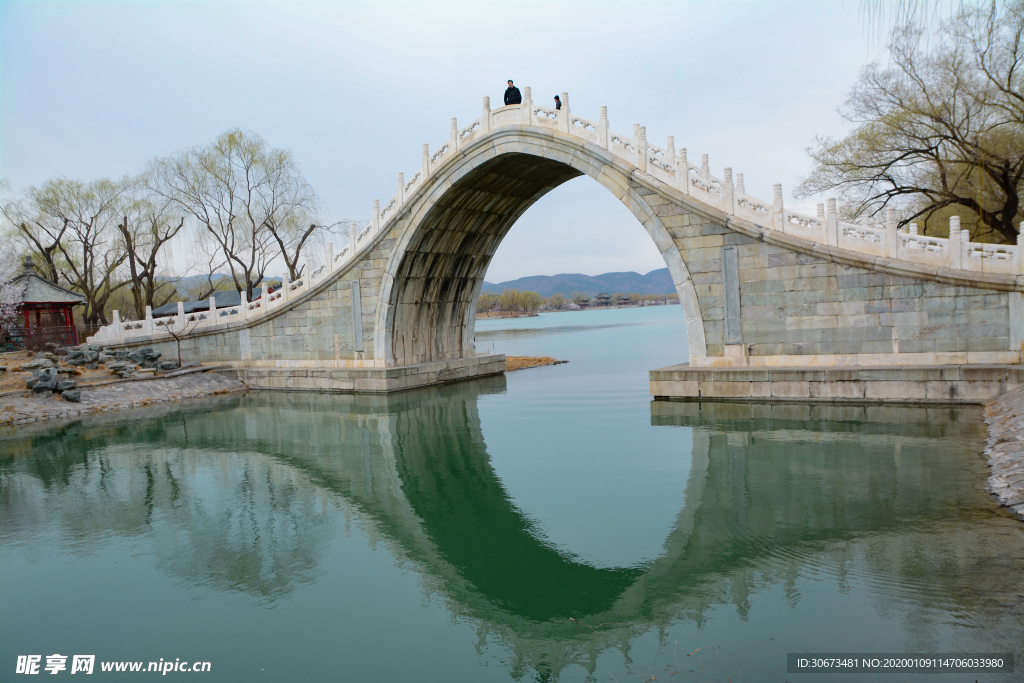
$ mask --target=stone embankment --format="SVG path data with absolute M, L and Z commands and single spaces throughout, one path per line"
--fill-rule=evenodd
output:
M 985 451 L 991 470 L 988 485 L 989 490 L 1020 519 L 1024 521 L 1024 386 L 1004 394 L 985 406 L 985 419 L 988 429 L 988 437 Z
M 39 395 L 28 392 L 8 393 L 0 397 L 0 426 L 17 425 L 40 421 L 122 409 L 247 390 L 243 383 L 203 369 L 195 369 L 176 376 L 141 379 L 114 380 L 93 386 L 80 386 L 80 400 L 76 402 L 67 401 L 50 394 Z

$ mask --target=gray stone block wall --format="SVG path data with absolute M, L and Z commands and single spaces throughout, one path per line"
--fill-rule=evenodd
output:
M 704 321 L 708 357 L 725 354 L 725 317 L 721 257 L 723 248 L 734 246 L 739 256 L 740 315 L 745 356 L 793 355 L 862 354 L 1010 351 L 1009 294 L 900 276 L 843 265 L 777 247 L 734 232 L 714 220 L 689 213 L 684 206 L 661 205 L 658 210 L 691 275 Z

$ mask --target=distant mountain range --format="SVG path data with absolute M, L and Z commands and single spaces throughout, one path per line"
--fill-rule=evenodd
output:
M 593 276 L 582 274 L 558 274 L 550 276 L 530 276 L 499 283 L 484 282 L 482 292 L 499 293 L 506 289 L 515 289 L 523 291 L 535 291 L 546 298 L 558 292 L 567 297 L 578 290 L 592 297 L 602 292 L 607 293 L 671 294 L 676 291 L 667 267 L 642 275 L 635 272 L 612 272 Z

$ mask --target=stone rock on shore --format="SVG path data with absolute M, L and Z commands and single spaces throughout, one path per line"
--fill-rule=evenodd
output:
M 1005 394 L 986 405 L 985 416 L 989 434 L 985 451 L 991 470 L 988 485 L 989 490 L 1020 519 L 1024 521 L 1024 386 Z
M 113 411 L 138 406 L 177 401 L 192 398 L 245 391 L 246 387 L 242 382 L 211 372 L 198 372 L 182 376 L 136 382 L 115 383 L 97 387 L 73 388 L 62 393 L 63 401 L 56 400 L 48 394 L 44 396 L 19 394 L 0 397 L 0 425 L 17 425 L 52 419 L 66 418 L 89 413 Z

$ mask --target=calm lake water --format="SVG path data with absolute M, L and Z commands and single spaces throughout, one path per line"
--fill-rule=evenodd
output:
M 686 360 L 682 315 L 676 306 L 478 322 L 478 350 L 555 356 L 571 362 L 493 378 L 383 397 L 253 393 L 0 432 L 0 680 L 14 680 L 18 655 L 96 655 L 95 680 L 145 680 L 154 674 L 100 674 L 100 661 L 210 661 L 210 673 L 167 676 L 207 681 L 524 681 L 1021 680 L 1019 674 L 918 676 L 786 674 L 787 652 L 1001 652 L 1024 660 L 1024 526 L 999 511 L 985 491 L 984 432 L 978 408 L 944 409 L 726 405 L 650 401 L 647 370 Z

